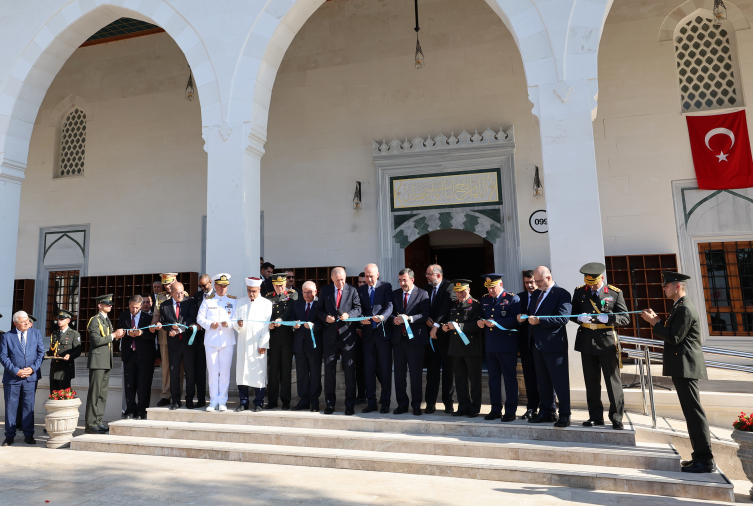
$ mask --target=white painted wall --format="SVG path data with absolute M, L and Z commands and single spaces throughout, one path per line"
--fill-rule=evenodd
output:
M 207 159 L 201 134 L 200 99 L 189 102 L 184 99 L 188 70 L 186 58 L 169 34 L 154 35 L 77 49 L 61 70 L 45 97 L 34 126 L 26 176 L 22 186 L 16 278 L 36 278 L 39 227 L 91 223 L 89 275 L 173 271 L 199 271 L 201 259 L 201 217 L 206 214 L 206 187 Z M 88 102 L 87 113 L 86 171 L 84 178 L 52 179 L 57 125 L 53 112 L 59 103 L 73 93 Z

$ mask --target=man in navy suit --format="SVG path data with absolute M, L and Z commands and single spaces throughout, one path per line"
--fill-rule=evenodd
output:
M 413 414 L 417 416 L 422 414 L 421 405 L 423 394 L 422 382 L 425 348 L 429 343 L 429 333 L 425 322 L 428 317 L 431 308 L 428 293 L 414 285 L 414 272 L 408 268 L 399 271 L 399 283 L 401 288 L 392 292 L 393 315 L 391 319 L 393 326 L 392 336 L 396 397 L 398 405 L 393 414 L 402 414 L 408 412 L 409 399 L 407 393 L 406 373 L 410 372 L 411 396 L 410 403 L 413 409 Z M 411 340 L 406 328 L 409 324 L 413 337 Z
M 534 358 L 541 401 L 540 413 L 529 421 L 529 423 L 555 422 L 555 427 L 566 427 L 570 425 L 570 398 L 568 360 L 568 344 L 566 328 L 570 318 L 556 315 L 571 315 L 571 294 L 554 283 L 550 271 L 547 267 L 541 266 L 534 271 L 534 280 L 538 288 L 531 296 L 531 302 L 528 309 L 529 334 L 532 338 Z M 559 401 L 559 419 L 556 417 L 555 392 Z M 523 322 L 522 315 L 518 315 L 518 321 Z M 547 318 L 538 318 L 538 316 L 555 316 Z
M 426 406 L 426 413 L 431 414 L 435 412 L 435 406 L 439 391 L 440 376 L 442 385 L 442 401 L 445 407 L 445 413 L 453 413 L 454 374 L 453 369 L 453 357 L 449 355 L 450 335 L 441 330 L 441 326 L 446 322 L 451 308 L 457 297 L 450 282 L 444 279 L 442 267 L 436 263 L 427 267 L 426 276 L 428 283 L 423 289 L 429 294 L 430 304 L 430 314 L 426 322 L 429 329 L 437 328 L 432 337 L 434 346 L 427 347 L 427 370 L 425 394 Z
M 370 316 L 372 320 L 365 320 L 361 322 L 361 339 L 363 346 L 363 352 L 367 405 L 361 412 L 366 413 L 377 411 L 376 384 L 377 378 L 381 386 L 381 392 L 379 401 L 381 405 L 380 413 L 389 413 L 391 398 L 392 368 L 392 360 L 391 329 L 386 328 L 387 320 L 393 312 L 392 291 L 392 284 L 378 279 L 379 273 L 377 264 L 368 264 L 364 270 L 365 284 L 359 287 L 358 292 L 362 306 L 363 316 Z
M 332 284 L 326 286 L 322 289 L 320 297 L 322 304 L 319 310 L 319 320 L 324 323 L 323 340 L 325 363 L 325 398 L 326 406 L 324 414 L 334 414 L 335 401 L 337 353 L 341 353 L 345 380 L 345 415 L 351 415 L 355 414 L 356 393 L 355 350 L 358 337 L 352 322 L 341 322 L 345 319 L 361 317 L 361 304 L 356 288 L 345 283 L 346 273 L 344 267 L 334 267 L 331 273 Z
M 529 324 L 526 320 L 519 324 L 517 335 L 518 341 L 518 350 L 522 366 L 527 400 L 527 409 L 521 418 L 528 419 L 535 417 L 538 413 L 540 402 L 536 372 L 533 356 L 532 346 L 529 335 Z M 526 312 L 531 302 L 531 294 L 536 290 L 534 279 L 533 270 L 527 270 L 522 273 L 524 286 L 525 290 L 519 294 L 521 312 Z
M 297 322 L 307 322 L 295 326 L 292 345 L 296 366 L 297 389 L 300 400 L 297 405 L 290 409 L 295 410 L 309 409 L 313 412 L 319 412 L 319 398 L 322 392 L 322 381 L 321 374 L 323 355 L 323 346 L 321 333 L 323 325 L 317 316 L 322 302 L 316 298 L 317 292 L 316 284 L 312 281 L 306 281 L 302 287 L 302 298 L 298 298 L 293 304 L 293 310 L 292 319 Z M 313 330 L 314 341 L 312 341 L 312 328 Z
M 125 330 L 126 334 L 121 340 L 120 345 L 121 356 L 124 367 L 124 389 L 126 397 L 125 419 L 146 419 L 147 415 L 146 411 L 150 404 L 155 357 L 154 334 L 145 330 L 135 330 L 150 325 L 153 316 L 148 313 L 141 311 L 143 300 L 140 295 L 133 295 L 129 300 L 129 309 L 119 315 L 118 327 Z M 138 405 L 136 399 L 138 392 Z
M 18 404 L 22 403 L 22 427 L 26 444 L 37 444 L 33 437 L 34 431 L 34 414 L 36 371 L 40 369 L 45 352 L 42 335 L 39 330 L 32 328 L 27 312 L 19 311 L 13 315 L 14 329 L 4 334 L 0 342 L 0 363 L 4 366 L 3 383 L 5 406 L 5 439 L 1 446 L 8 446 L 13 444 L 17 429 L 17 418 Z

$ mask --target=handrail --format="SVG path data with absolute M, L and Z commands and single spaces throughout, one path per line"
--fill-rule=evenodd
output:
M 706 354 L 714 354 L 749 359 L 753 360 L 753 353 L 712 347 L 702 347 L 702 352 Z M 626 336 L 618 335 L 620 342 L 645 346 L 660 348 L 664 348 L 664 342 L 659 340 L 631 337 L 633 336 Z

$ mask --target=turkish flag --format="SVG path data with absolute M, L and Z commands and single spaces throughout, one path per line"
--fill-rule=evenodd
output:
M 707 116 L 686 116 L 693 159 L 699 189 L 712 190 L 736 189 L 753 187 L 753 158 L 750 145 L 745 110 L 732 113 Z

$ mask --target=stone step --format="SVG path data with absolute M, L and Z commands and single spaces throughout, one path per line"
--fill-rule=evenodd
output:
M 370 432 L 501 438 L 506 439 L 635 446 L 635 430 L 626 418 L 625 430 L 614 430 L 611 426 L 601 427 L 581 427 L 581 420 L 573 420 L 571 428 L 557 429 L 551 423 L 531 424 L 524 420 L 502 423 L 498 420 L 488 422 L 481 417 L 470 419 L 434 414 L 417 417 L 411 414 L 396 415 L 372 413 L 347 416 L 341 414 L 326 415 L 319 413 L 271 410 L 259 412 L 245 411 L 240 413 L 230 412 L 209 412 L 193 409 L 148 408 L 148 420 L 222 424 L 268 426 Z
M 110 434 L 120 436 L 240 443 L 382 452 L 394 452 L 427 455 L 435 455 L 546 462 L 667 471 L 680 471 L 680 456 L 670 445 L 649 443 L 632 446 L 522 440 L 482 437 L 454 436 L 439 436 L 306 428 L 140 420 L 121 420 L 110 424 Z
M 110 452 L 279 464 L 442 476 L 561 486 L 730 502 L 734 501 L 734 488 L 722 473 L 688 475 L 680 472 L 655 471 L 585 465 L 438 455 L 426 455 L 352 450 L 339 448 L 315 448 L 253 444 L 245 443 L 101 435 L 83 435 L 73 439 L 71 449 L 81 451 Z

